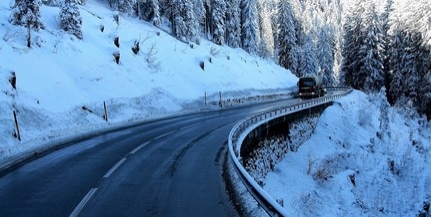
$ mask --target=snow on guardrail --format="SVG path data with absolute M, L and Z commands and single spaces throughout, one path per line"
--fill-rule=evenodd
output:
M 241 146 L 244 140 L 249 133 L 256 128 L 261 125 L 279 117 L 286 116 L 302 110 L 325 104 L 348 94 L 353 90 L 348 87 L 327 87 L 326 90 L 337 91 L 345 91 L 342 93 L 333 95 L 329 95 L 319 98 L 306 101 L 298 104 L 276 107 L 243 119 L 234 126 L 229 135 L 228 140 L 229 151 L 235 166 L 241 174 L 254 189 L 266 203 L 273 207 L 278 214 L 282 216 L 287 216 L 286 210 L 277 202 L 253 179 L 240 162 L 241 158 L 240 154 Z

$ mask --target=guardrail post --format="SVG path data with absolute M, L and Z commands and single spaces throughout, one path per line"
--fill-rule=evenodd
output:
M 104 116 L 103 117 L 105 121 L 108 121 L 108 117 L 107 110 L 106 101 L 104 101 Z
M 222 100 L 222 94 L 220 90 L 219 93 L 219 103 L 220 107 L 223 107 Z

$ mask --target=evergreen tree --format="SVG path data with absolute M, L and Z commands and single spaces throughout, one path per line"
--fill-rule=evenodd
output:
M 161 24 L 160 5 L 159 0 L 138 0 L 137 7 L 137 14 L 139 18 L 152 23 L 156 26 L 162 25 Z
M 402 56 L 401 57 L 401 62 L 400 69 L 401 73 L 404 78 L 404 86 L 403 91 L 405 96 L 409 97 L 413 104 L 413 105 L 417 105 L 418 101 L 418 94 L 419 72 L 417 67 L 418 53 L 417 47 L 415 44 L 418 42 L 414 40 L 415 35 L 407 34 L 407 38 L 404 40 L 405 48 Z
M 402 67 L 402 57 L 405 50 L 405 42 L 406 35 L 401 24 L 402 19 L 399 13 L 394 10 L 398 5 L 393 4 L 391 8 L 393 8 L 389 18 L 388 25 L 388 48 L 391 52 L 388 53 L 388 68 L 390 76 L 390 80 L 388 101 L 393 105 L 399 98 L 403 94 L 404 90 L 404 82 L 405 78 L 401 71 Z
M 266 57 L 271 57 L 273 56 L 274 48 L 274 43 L 273 32 L 271 22 L 271 15 L 269 11 L 268 5 L 265 1 L 261 0 L 258 2 L 259 14 L 259 29 L 260 35 L 259 52 L 260 56 L 265 58 Z
M 81 30 L 82 23 L 82 19 L 78 6 L 78 0 L 65 0 L 61 8 L 60 13 L 60 28 L 69 33 L 76 36 L 79 39 L 83 39 L 83 34 Z
M 196 40 L 197 35 L 196 28 L 195 30 L 196 24 L 195 26 L 196 21 L 194 17 L 193 6 L 190 0 L 173 0 L 171 9 L 172 11 L 172 16 L 173 20 L 172 25 L 172 31 L 175 36 L 180 39 L 184 41 L 191 41 Z
M 240 0 L 234 0 L 230 1 L 226 1 L 227 8 L 226 19 L 226 41 L 228 45 L 234 48 L 240 47 L 241 45 L 241 17 L 240 4 Z
M 203 0 L 195 0 L 194 4 L 194 10 L 196 22 L 196 27 L 195 27 L 198 32 L 202 32 L 203 33 L 205 32 L 206 18 L 206 10 L 204 6 Z
M 300 72 L 299 76 L 304 76 L 308 74 L 317 74 L 319 71 L 318 61 L 316 53 L 316 48 L 311 35 L 310 35 L 306 37 L 306 38 L 304 46 L 302 48 L 302 54 L 299 60 L 299 72 Z
M 279 63 L 283 67 L 292 71 L 292 73 L 299 77 L 300 75 L 297 70 L 298 62 L 298 54 L 297 56 L 299 50 L 298 45 L 298 41 L 296 33 L 295 24 L 295 19 L 294 15 L 293 8 L 290 3 L 286 0 L 280 0 L 278 7 L 278 13 L 277 15 L 278 19 L 277 40 L 277 44 Z
M 318 37 L 317 46 L 317 57 L 319 62 L 321 75 L 323 73 L 323 83 L 327 86 L 335 86 L 336 82 L 333 69 L 334 63 L 334 53 L 335 41 L 332 29 L 328 25 L 324 25 L 320 30 L 320 33 Z
M 40 29 L 44 29 L 44 26 L 43 21 L 41 17 L 40 11 L 40 7 L 42 4 L 41 0 L 16 0 L 9 19 L 9 22 L 13 24 L 14 25 L 19 25 L 24 26 L 28 28 L 32 28 L 37 31 Z
M 259 37 L 259 33 L 258 20 L 259 19 L 257 6 L 257 0 L 243 0 L 241 4 L 242 10 L 242 21 L 241 19 L 242 27 L 242 48 L 248 52 L 254 54 L 258 52 Z
M 430 20 L 431 12 L 431 1 L 419 0 L 409 4 L 408 10 L 410 15 L 406 21 L 406 26 L 411 36 L 410 38 L 412 43 L 412 50 L 415 60 L 415 67 L 417 71 L 417 77 L 415 73 L 408 79 L 409 85 L 412 85 L 416 80 L 418 85 L 414 87 L 409 86 L 409 92 L 411 93 L 417 91 L 417 96 L 416 101 L 413 99 L 418 110 L 420 112 L 429 116 L 431 108 L 430 109 L 429 102 L 430 88 L 429 76 L 431 69 L 431 18 Z
M 212 10 L 212 41 L 217 44 L 222 46 L 225 42 L 225 33 L 226 28 L 225 24 L 226 12 L 226 4 L 225 0 L 212 0 L 211 8 Z
M 384 41 L 382 31 L 382 26 L 376 11 L 375 3 L 367 2 L 368 4 L 361 22 L 363 25 L 364 33 L 362 34 L 364 37 L 361 43 L 359 51 L 359 58 L 365 58 L 361 60 L 361 66 L 358 72 L 358 77 L 357 77 L 360 81 L 364 80 L 364 84 L 359 83 L 359 87 L 366 91 L 375 92 L 379 91 L 384 85 L 383 57 L 383 53 Z
M 268 4 L 268 8 L 271 13 L 270 17 L 271 21 L 272 37 L 273 37 L 274 47 L 274 52 L 273 52 L 277 62 L 278 62 L 278 39 L 278 1 L 270 1 Z
M 383 56 L 383 62 L 384 74 L 385 86 L 387 93 L 388 101 L 391 102 L 389 91 L 390 87 L 391 80 L 390 67 L 390 62 L 389 64 L 390 58 L 389 58 L 391 51 L 390 47 L 389 32 L 390 28 L 389 21 L 389 16 L 391 12 L 393 3 L 393 0 L 386 0 L 385 7 L 384 5 L 384 10 L 381 16 L 381 20 L 383 29 L 382 35 L 383 33 L 384 43 L 384 49 L 382 54 Z
M 361 66 L 359 61 L 357 61 L 360 47 L 360 43 L 362 40 L 361 24 L 361 20 L 359 15 L 364 12 L 360 1 L 356 0 L 356 1 L 347 12 L 346 19 L 343 29 L 344 30 L 343 37 L 344 39 L 342 47 L 342 55 L 341 72 L 340 79 L 343 84 L 355 88 L 359 88 L 358 81 L 356 77 L 356 72 L 358 72 Z
M 118 11 L 126 13 L 131 13 L 133 8 L 133 5 L 135 5 L 135 0 L 116 0 L 118 1 L 117 3 L 117 7 Z

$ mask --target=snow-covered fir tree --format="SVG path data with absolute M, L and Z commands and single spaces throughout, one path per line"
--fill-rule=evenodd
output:
M 258 21 L 259 17 L 258 12 L 258 4 L 257 0 L 242 0 L 241 6 L 242 10 L 242 17 L 241 21 L 242 25 L 242 37 L 241 35 L 242 43 L 242 48 L 248 52 L 254 54 L 258 53 L 259 35 L 259 30 Z
M 226 14 L 226 44 L 230 46 L 231 47 L 236 48 L 241 46 L 241 15 L 240 4 L 240 0 L 233 0 L 231 1 L 226 1 L 226 7 L 227 5 Z
M 40 8 L 42 4 L 42 0 L 16 0 L 12 10 L 11 15 L 9 19 L 9 22 L 15 25 L 20 25 L 29 28 L 31 28 L 37 31 L 41 29 L 44 29 L 44 25 L 43 20 L 40 13 Z
M 360 67 L 358 72 L 358 77 L 357 77 L 360 81 L 364 80 L 363 86 L 358 86 L 367 92 L 376 92 L 380 90 L 384 85 L 384 65 L 383 67 L 384 58 L 383 49 L 385 45 L 383 35 L 383 27 L 381 22 L 377 13 L 376 7 L 372 0 L 369 0 L 367 5 L 361 22 L 363 31 L 363 40 L 360 47 L 359 52 L 359 58 L 364 58 L 359 60 L 362 67 Z
M 161 25 L 161 21 L 160 6 L 159 0 L 138 0 L 137 5 L 137 15 L 139 18 L 149 22 L 153 22 L 153 25 L 157 26 Z
M 133 9 L 133 6 L 136 5 L 136 1 L 134 0 L 116 0 L 118 1 L 117 4 L 117 9 L 119 12 L 128 13 L 132 13 Z
M 407 34 L 407 37 L 405 41 L 405 49 L 401 58 L 401 66 L 400 71 L 404 79 L 404 86 L 403 91 L 404 95 L 410 98 L 415 105 L 418 101 L 418 92 L 419 72 L 417 67 L 417 63 L 418 55 L 417 50 L 415 50 L 415 42 L 410 34 Z
M 384 4 L 383 12 L 382 13 L 380 17 L 381 17 L 382 28 L 382 32 L 384 40 L 383 53 L 382 51 L 383 59 L 384 76 L 386 92 L 389 93 L 390 83 L 391 74 L 390 73 L 390 68 L 389 63 L 390 59 L 389 57 L 391 52 L 392 52 L 390 48 L 389 31 L 390 27 L 389 22 L 389 18 L 394 0 L 387 0 Z M 391 95 L 387 94 L 388 99 L 389 103 L 391 101 L 390 96 Z
M 295 24 L 295 20 L 293 8 L 288 0 L 280 0 L 278 7 L 277 15 L 278 19 L 277 38 L 277 47 L 279 60 L 278 61 L 280 65 L 287 69 L 290 69 L 295 76 L 299 76 L 299 73 L 296 68 L 298 60 L 297 56 L 298 52 L 298 41 L 296 33 Z
M 334 57 L 335 37 L 333 32 L 329 25 L 323 25 L 320 29 L 318 36 L 317 45 L 317 56 L 319 63 L 320 67 L 320 71 L 323 76 L 323 83 L 327 86 L 335 86 L 336 82 L 333 69 L 334 63 Z
M 217 44 L 222 46 L 225 42 L 225 37 L 226 27 L 225 23 L 226 15 L 226 4 L 225 0 L 212 0 L 211 2 L 212 20 L 211 25 L 212 23 L 212 41 Z
M 401 23 L 402 18 L 400 17 L 398 13 L 391 13 L 389 20 L 388 34 L 388 49 L 392 50 L 388 54 L 388 69 L 390 76 L 389 94 L 388 99 L 391 104 L 395 104 L 395 103 L 404 92 L 404 80 L 405 78 L 401 71 L 402 67 L 402 57 L 404 53 L 405 47 L 404 40 L 406 40 L 406 33 L 402 30 Z M 391 6 L 395 7 L 396 5 Z
M 195 27 L 197 31 L 203 33 L 205 32 L 206 20 L 206 11 L 203 0 L 195 0 L 193 6 L 194 4 L 194 10 L 196 22 L 196 27 Z
M 194 16 L 193 5 L 190 0 L 173 0 L 171 5 L 172 15 L 172 31 L 175 36 L 180 39 L 184 41 L 192 41 L 196 40 L 197 35 L 196 26 L 196 21 Z
M 64 2 L 62 5 L 60 12 L 60 28 L 69 33 L 75 36 L 79 39 L 83 39 L 83 34 L 81 29 L 82 23 L 82 19 L 78 6 L 78 0 L 64 0 Z
M 274 44 L 274 52 L 273 52 L 276 62 L 278 62 L 278 49 L 277 45 L 278 39 L 278 1 L 271 1 L 266 5 L 268 5 L 268 9 L 270 12 L 270 18 L 272 33 L 273 34 L 272 36 Z
M 259 14 L 259 30 L 260 34 L 259 51 L 260 56 L 265 58 L 269 57 L 273 57 L 274 48 L 274 44 L 273 31 L 271 23 L 271 15 L 269 7 L 267 1 L 261 0 L 258 2 Z
M 343 35 L 342 55 L 341 72 L 340 79 L 343 84 L 354 88 L 358 88 L 358 80 L 356 77 L 356 72 L 359 71 L 360 66 L 360 62 L 357 60 L 360 47 L 360 43 L 357 42 L 361 41 L 361 20 L 359 15 L 365 11 L 361 7 L 361 2 L 356 0 L 350 7 L 346 13 L 345 23 L 343 27 L 344 32 Z
M 316 74 L 319 72 L 319 68 L 315 43 L 314 44 L 313 39 L 311 35 L 310 35 L 306 37 L 305 43 L 302 47 L 302 50 L 301 55 L 299 61 L 299 70 L 300 76 L 304 76 L 308 74 Z

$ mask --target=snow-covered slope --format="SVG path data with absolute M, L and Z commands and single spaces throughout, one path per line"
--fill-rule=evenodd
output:
M 423 202 L 431 202 L 431 172 L 430 163 L 431 133 L 430 124 L 416 118 L 406 117 L 399 112 L 390 107 L 387 115 L 389 122 L 389 128 L 385 130 L 391 135 L 379 139 L 381 113 L 379 107 L 382 98 L 373 95 L 368 96 L 357 90 L 336 102 L 324 111 L 311 138 L 300 147 L 297 152 L 288 152 L 283 160 L 275 166 L 274 171 L 269 172 L 264 181 L 264 187 L 275 199 L 283 199 L 285 208 L 293 216 L 417 216 L 418 211 L 422 210 Z
M 148 23 L 121 14 L 119 25 L 113 19 L 114 12 L 105 5 L 95 0 L 88 0 L 86 6 L 80 8 L 80 12 L 83 19 L 83 40 L 79 40 L 59 29 L 59 8 L 42 6 L 41 11 L 46 28 L 38 32 L 32 32 L 32 49 L 26 47 L 27 30 L 23 27 L 11 25 L 8 21 L 10 13 L 10 6 L 7 1 L 0 1 L 0 166 L 11 157 L 32 151 L 63 138 L 132 121 L 144 120 L 202 108 L 204 95 L 208 94 L 208 101 L 217 101 L 221 90 L 223 97 L 241 97 L 285 92 L 296 84 L 297 80 L 290 72 L 269 61 L 252 56 L 242 50 L 218 46 L 205 40 L 198 45 L 186 45 Z M 21 132 L 22 142 L 12 137 L 14 131 L 13 110 L 17 111 Z M 17 78 L 17 90 L 12 89 L 9 80 L 11 72 L 15 72 Z M 104 100 L 108 105 L 109 124 L 102 119 Z M 141 50 L 136 56 L 131 49 L 137 39 L 141 44 Z M 120 53 L 120 64 L 116 64 L 113 55 L 116 51 Z M 114 44 L 114 39 L 118 35 L 120 43 L 119 49 Z M 104 31 L 99 30 L 104 25 Z

